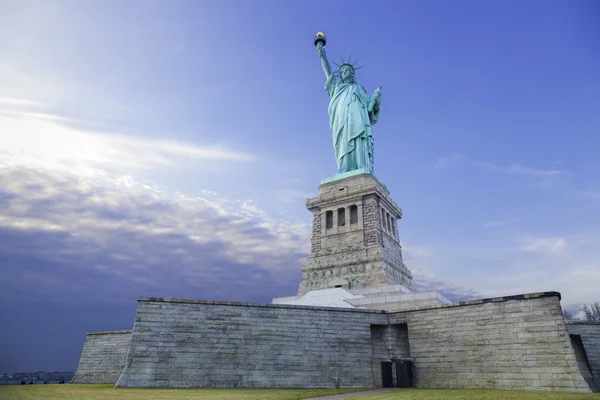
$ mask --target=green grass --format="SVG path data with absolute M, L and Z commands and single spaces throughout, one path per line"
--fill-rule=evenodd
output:
M 581 393 L 550 391 L 522 391 L 482 389 L 414 389 L 403 389 L 393 390 L 387 393 L 376 394 L 356 397 L 355 400 L 595 400 L 600 400 L 600 393 Z
M 296 400 L 353 392 L 357 390 L 347 389 L 334 390 L 330 389 L 126 389 L 122 388 L 116 389 L 111 385 L 19 385 L 17 386 L 0 386 L 0 400 L 31 400 L 35 399 L 54 400 L 183 400 Z M 548 400 L 600 400 L 600 394 L 539 391 L 512 391 L 469 389 L 399 389 L 384 393 L 354 397 L 357 400 Z
M 114 385 L 94 385 L 70 384 L 66 385 L 24 385 L 0 386 L 0 400 L 32 400 L 36 399 L 53 400 L 157 400 L 282 400 L 297 400 L 345 393 L 356 392 L 356 389 L 223 389 L 142 389 L 114 388 Z

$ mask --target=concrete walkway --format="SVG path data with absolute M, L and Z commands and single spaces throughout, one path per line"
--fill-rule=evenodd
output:
M 322 397 L 317 398 L 305 399 L 306 400 L 329 400 L 344 399 L 373 394 L 382 393 L 388 392 L 397 389 L 389 388 L 384 388 L 380 389 L 373 390 L 360 392 L 349 393 L 337 395 Z

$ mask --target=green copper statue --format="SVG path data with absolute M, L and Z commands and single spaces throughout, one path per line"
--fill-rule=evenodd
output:
M 330 119 L 330 126 L 333 137 L 333 142 L 338 168 L 338 175 L 355 170 L 363 170 L 368 173 L 374 174 L 373 163 L 374 150 L 373 145 L 373 135 L 370 127 L 376 123 L 379 117 L 381 98 L 381 87 L 377 88 L 370 97 L 364 87 L 356 82 L 355 73 L 358 68 L 349 61 L 343 60 L 337 71 L 333 71 L 327 59 L 324 46 L 326 42 L 325 35 L 319 32 L 315 38 L 315 45 L 322 62 L 322 66 L 326 76 L 326 82 L 325 87 L 330 97 L 328 112 Z

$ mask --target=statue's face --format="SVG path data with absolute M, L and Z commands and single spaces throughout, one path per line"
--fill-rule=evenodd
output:
M 340 69 L 340 78 L 345 81 L 349 79 L 354 76 L 353 70 L 349 67 L 345 66 Z

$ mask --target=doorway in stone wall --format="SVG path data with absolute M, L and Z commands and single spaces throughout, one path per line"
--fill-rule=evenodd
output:
M 408 335 L 408 328 L 406 323 L 398 323 L 400 324 L 379 325 L 371 324 L 371 336 L 373 371 L 374 384 L 377 386 L 390 387 L 409 387 L 414 386 L 415 375 L 413 369 L 414 358 L 410 357 L 410 349 Z
M 395 387 L 394 384 L 393 363 L 391 362 L 381 362 L 382 387 L 386 388 L 390 388 Z
M 381 362 L 382 387 L 387 388 L 397 387 L 398 388 L 406 388 L 414 386 L 413 371 L 413 359 L 401 359 L 390 362 L 387 361 Z
M 409 360 L 402 360 L 394 363 L 396 379 L 396 387 L 401 388 L 413 387 L 413 362 Z

